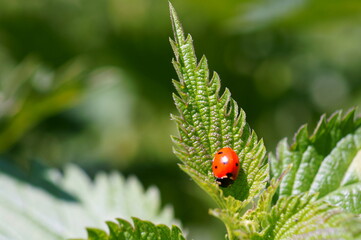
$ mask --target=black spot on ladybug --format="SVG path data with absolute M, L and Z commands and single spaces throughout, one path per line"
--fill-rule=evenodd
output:
M 219 154 L 223 154 L 223 152 L 221 151 L 219 152 L 217 153 Z
M 238 167 L 238 163 L 234 164 Z
M 219 167 L 217 166 L 213 167 L 216 169 Z
M 228 173 L 226 174 L 228 178 L 232 178 L 233 174 L 232 173 Z

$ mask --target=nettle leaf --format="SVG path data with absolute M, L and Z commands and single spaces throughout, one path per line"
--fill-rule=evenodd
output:
M 356 239 L 361 237 L 361 219 L 354 215 L 346 212 L 321 200 L 316 201 L 317 194 L 304 193 L 280 198 L 273 206 L 272 199 L 284 177 L 290 169 L 290 165 L 281 175 L 278 179 L 272 179 L 269 186 L 260 194 L 258 200 L 253 203 L 253 206 L 242 215 L 227 209 L 220 209 L 212 210 L 211 214 L 219 218 L 226 224 L 228 232 L 228 239 L 260 239 L 264 240 L 287 239 Z
M 317 197 L 317 194 L 302 193 L 288 197 L 281 197 L 272 208 L 267 220 L 267 224 L 263 232 L 261 232 L 262 239 L 355 239 L 361 237 L 361 233 L 360 228 L 361 220 L 353 214 L 346 213 L 341 210 L 322 201 L 316 201 Z
M 353 121 L 354 111 L 341 118 L 340 112 L 327 121 L 323 118 L 314 134 L 308 138 L 307 127 L 303 127 L 296 136 L 296 143 L 290 148 L 285 140 L 278 145 L 277 158 L 271 155 L 273 177 L 267 188 L 265 185 L 268 179 L 268 165 L 265 161 L 265 150 L 262 140 L 258 141 L 256 134 L 250 129 L 245 120 L 245 113 L 230 96 L 230 91 L 227 89 L 220 95 L 220 78 L 215 72 L 210 80 L 207 62 L 204 55 L 198 63 L 194 52 L 192 40 L 189 35 L 185 38 L 181 25 L 172 6 L 170 5 L 171 16 L 175 40 L 170 40 L 176 59 L 172 61 L 180 81 L 172 80 L 177 92 L 173 97 L 180 115 L 172 115 L 172 119 L 177 122 L 179 137 L 172 137 L 175 153 L 183 163 L 179 166 L 218 203 L 219 208 L 210 210 L 210 214 L 214 215 L 225 223 L 227 230 L 227 238 L 231 240 L 236 239 L 355 239 L 361 237 L 361 222 L 360 218 L 322 200 L 338 201 L 347 193 L 356 202 L 359 196 L 353 184 L 358 184 L 358 172 L 354 170 L 359 164 L 358 146 L 360 145 L 359 132 L 360 121 Z M 222 189 L 217 186 L 211 171 L 211 163 L 214 153 L 222 147 L 232 147 L 240 157 L 241 165 L 240 177 L 231 187 Z M 340 176 L 328 176 L 337 168 L 345 173 Z M 350 206 L 358 208 L 359 201 Z M 346 188 L 338 188 L 345 185 L 353 191 Z M 341 158 L 346 161 L 336 163 Z M 332 189 L 333 195 L 329 194 Z
M 278 176 L 287 165 L 292 164 L 293 166 L 290 172 L 281 184 L 279 191 L 279 197 L 289 196 L 309 191 L 311 193 L 318 193 L 318 198 L 357 214 L 361 214 L 361 119 L 354 116 L 354 109 L 343 116 L 341 112 L 337 112 L 328 119 L 323 115 L 313 134 L 309 136 L 306 124 L 301 128 L 295 136 L 294 142 L 290 147 L 285 139 L 278 144 L 276 156 L 270 154 L 271 168 L 271 172 L 273 176 Z
M 174 152 L 182 162 L 180 166 L 188 175 L 216 201 L 221 208 L 227 208 L 233 211 L 241 211 L 266 185 L 268 165 L 265 160 L 266 151 L 262 140 L 258 140 L 256 134 L 246 123 L 244 110 L 238 108 L 236 101 L 232 99 L 230 91 L 226 88 L 222 95 L 220 88 L 220 79 L 217 73 L 210 77 L 206 58 L 204 56 L 198 61 L 195 54 L 191 36 L 185 37 L 174 8 L 170 5 L 171 18 L 174 32 L 174 40 L 170 40 L 175 56 L 173 64 L 180 81 L 172 80 L 178 94 L 173 94 L 174 101 L 180 115 L 172 115 L 172 119 L 177 123 L 179 136 L 171 136 L 174 143 Z M 221 147 L 230 147 L 234 149 L 240 158 L 241 168 L 239 176 L 235 183 L 222 190 L 215 182 L 211 169 L 211 163 L 214 155 Z
M 109 234 L 104 231 L 98 229 L 90 228 L 87 229 L 88 235 L 88 240 L 185 240 L 184 236 L 183 236 L 181 231 L 178 227 L 174 225 L 170 228 L 168 226 L 160 224 L 161 225 L 156 225 L 148 221 L 144 221 L 137 218 L 133 218 L 134 228 L 128 221 L 121 219 L 117 219 L 117 223 L 111 222 L 106 222 L 109 230 Z
M 286 239 L 361 239 L 361 219 L 354 215 L 345 212 L 320 200 L 316 201 L 317 194 L 302 193 L 297 195 L 280 198 L 275 205 L 272 206 L 272 197 L 281 181 L 277 180 L 272 182 L 270 187 L 264 192 L 261 195 L 257 205 L 250 209 L 242 216 L 239 215 L 226 209 L 218 209 L 211 212 L 214 215 L 220 218 L 226 225 L 228 229 L 228 239 L 232 240 L 237 239 L 258 239 L 263 240 Z
M 269 186 L 259 196 L 257 200 L 256 198 L 252 204 L 253 206 L 242 215 L 236 212 L 231 209 L 215 209 L 210 211 L 210 215 L 211 214 L 220 219 L 224 222 L 227 227 L 228 233 L 228 239 L 251 239 L 255 237 L 261 237 L 263 232 L 264 232 L 263 228 L 267 229 L 269 227 L 265 221 L 269 217 L 269 213 L 271 209 L 272 203 L 272 199 L 282 179 L 287 172 L 287 170 L 277 179 L 272 179 Z
M 31 167 L 32 171 L 27 175 L 17 170 L 3 160 L 0 163 L 0 218 L 12 224 L 0 224 L 0 239 L 20 240 L 25 239 L 33 240 L 44 239 L 63 239 L 73 237 L 86 238 L 86 227 L 102 228 L 106 227 L 105 222 L 120 217 L 129 221 L 133 217 L 137 217 L 151 221 L 158 224 L 163 223 L 170 226 L 177 223 L 173 216 L 172 207 L 161 208 L 159 191 L 154 186 L 145 191 L 138 180 L 134 176 L 126 179 L 118 173 L 104 174 L 97 174 L 93 182 L 80 168 L 73 165 L 65 167 L 63 174 L 54 169 L 45 169 L 36 165 Z

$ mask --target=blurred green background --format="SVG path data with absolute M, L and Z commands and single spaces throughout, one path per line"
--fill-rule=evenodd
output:
M 170 62 L 173 56 L 168 40 L 172 35 L 167 0 L 0 0 L 0 152 L 21 166 L 26 166 L 26 162 L 35 159 L 49 166 L 61 167 L 70 162 L 78 164 L 92 176 L 97 172 L 116 169 L 126 175 L 136 175 L 145 186 L 155 185 L 160 188 L 163 204 L 169 203 L 174 206 L 176 217 L 182 221 L 192 239 L 221 239 L 225 232 L 219 221 L 208 215 L 208 208 L 215 206 L 176 165 L 178 161 L 172 153 L 169 135 L 176 134 L 175 124 L 170 121 L 169 113 L 176 113 L 171 96 L 173 89 L 170 78 L 177 78 Z M 223 86 L 230 88 L 232 95 L 247 114 L 248 122 L 264 140 L 268 150 L 272 151 L 279 140 L 284 137 L 292 138 L 294 132 L 305 122 L 314 127 L 321 114 L 361 105 L 361 2 L 354 0 L 339 1 L 323 0 L 224 1 L 174 0 L 174 5 L 186 31 L 192 34 L 197 55 L 206 54 L 211 69 L 220 73 Z

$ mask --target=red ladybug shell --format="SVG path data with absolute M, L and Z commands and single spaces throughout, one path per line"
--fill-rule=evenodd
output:
M 216 178 L 216 182 L 222 187 L 226 187 L 233 183 L 236 179 L 237 178 L 240 166 L 239 159 L 236 153 L 233 149 L 228 147 L 225 147 L 221 149 L 215 154 L 213 161 L 212 166 L 213 173 Z

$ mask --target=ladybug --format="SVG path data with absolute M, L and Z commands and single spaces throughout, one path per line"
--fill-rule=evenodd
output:
M 215 155 L 212 163 L 212 167 L 213 173 L 216 178 L 216 182 L 222 187 L 226 187 L 233 183 L 236 179 L 238 175 L 240 164 L 239 159 L 236 153 L 233 149 L 228 147 L 221 148 Z

